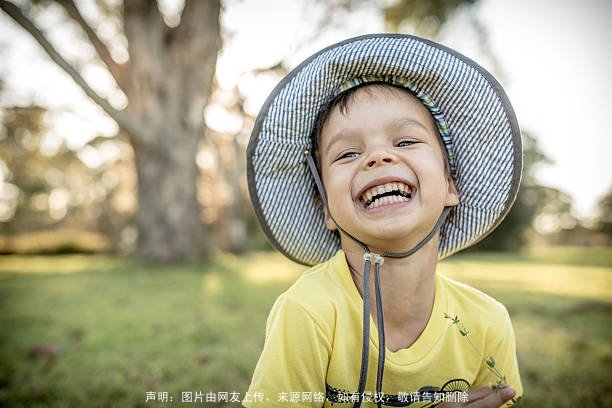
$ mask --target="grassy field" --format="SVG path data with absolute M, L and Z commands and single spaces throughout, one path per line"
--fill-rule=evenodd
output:
M 95 407 L 216 406 L 205 402 L 207 392 L 244 393 L 263 343 L 265 319 L 274 300 L 304 268 L 285 260 L 278 254 L 256 253 L 238 257 L 220 253 L 207 265 L 158 266 L 121 259 L 90 256 L 28 257 L 10 256 L 0 257 L 0 406 Z M 506 304 L 513 318 L 525 394 L 522 407 L 612 407 L 612 250 L 549 248 L 519 255 L 475 254 L 460 255 L 440 265 L 440 271 L 488 292 Z M 181 392 L 203 392 L 204 403 L 181 404 Z M 148 391 L 167 392 L 172 402 L 146 402 Z

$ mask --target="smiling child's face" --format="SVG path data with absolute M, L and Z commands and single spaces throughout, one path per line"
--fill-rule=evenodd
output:
M 334 218 L 342 228 L 375 251 L 401 252 L 412 248 L 432 230 L 444 207 L 458 205 L 458 194 L 446 168 L 437 129 L 427 108 L 409 92 L 385 85 L 367 85 L 354 91 L 345 111 L 335 106 L 323 127 L 320 135 L 319 152 L 322 178 L 327 194 L 329 208 Z M 330 230 L 336 229 L 336 225 L 327 214 L 325 223 Z

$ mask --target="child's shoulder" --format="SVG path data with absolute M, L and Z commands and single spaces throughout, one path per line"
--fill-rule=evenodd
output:
M 326 298 L 332 296 L 341 289 L 342 284 L 339 274 L 342 273 L 338 269 L 334 258 L 314 266 L 304 271 L 292 285 L 285 291 L 285 296 L 302 302 L 311 301 L 319 303 Z
M 448 277 L 448 276 L 438 273 L 438 277 L 446 293 L 448 313 L 452 315 L 460 315 L 471 320 L 478 320 L 485 324 L 491 324 L 509 321 L 509 315 L 505 306 L 501 302 L 489 295 L 471 286 Z
M 304 271 L 298 278 L 282 295 L 283 301 L 298 305 L 303 308 L 315 314 L 327 314 L 337 309 L 338 303 L 347 301 L 347 278 L 348 271 L 343 269 L 342 259 L 335 256 L 329 260 L 314 266 Z
M 279 297 L 273 307 L 268 320 L 268 331 L 270 324 L 278 318 L 284 319 L 285 323 L 291 325 L 292 330 L 304 330 L 304 327 L 317 327 L 319 332 L 329 339 L 333 336 L 337 314 L 347 309 L 348 302 L 343 294 L 338 282 L 338 272 L 329 261 L 310 268 L 302 273 L 298 279 L 283 293 Z

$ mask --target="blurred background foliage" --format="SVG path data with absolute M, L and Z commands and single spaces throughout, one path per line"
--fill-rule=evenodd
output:
M 58 112 L 37 105 L 15 106 L 5 102 L 0 108 L 0 253 L 41 253 L 96 252 L 139 255 L 147 259 L 170 260 L 207 256 L 209 246 L 237 253 L 250 249 L 269 248 L 258 227 L 249 203 L 246 185 L 244 160 L 246 144 L 254 119 L 245 107 L 247 96 L 237 85 L 233 90 L 222 89 L 214 79 L 208 96 L 209 109 L 216 109 L 239 124 L 233 132 L 220 132 L 210 128 L 190 137 L 197 141 L 197 152 L 182 152 L 179 160 L 195 162 L 198 175 L 192 180 L 176 180 L 172 163 L 163 162 L 149 152 L 167 148 L 158 138 L 133 136 L 130 128 L 119 123 L 120 130 L 115 137 L 97 137 L 74 149 L 47 132 Z M 538 184 L 535 173 L 538 166 L 546 165 L 548 159 L 537 143 L 537 135 L 524 132 L 524 172 L 519 196 L 509 215 L 497 230 L 471 250 L 519 250 L 529 244 L 610 245 L 611 192 L 601 199 L 596 219 L 580 220 L 573 214 L 571 196 L 554 188 Z M 172 182 L 193 183 L 197 193 L 198 221 L 180 224 L 170 219 L 160 220 L 158 224 L 174 224 L 156 233 L 150 219 L 181 205 L 189 196 L 147 201 L 139 204 L 138 162 L 136 158 L 138 150 L 144 150 L 152 165 L 163 169 L 156 177 L 166 177 Z M 442 26 L 457 10 L 469 10 L 478 2 L 474 0 L 450 2 L 443 1 L 402 0 L 381 3 L 379 7 L 391 31 L 414 32 L 434 39 Z M 201 223 L 208 238 L 195 244 L 208 247 L 201 252 L 184 250 L 176 245 L 171 252 L 163 254 L 159 251 L 139 250 L 140 245 L 166 246 L 179 235 L 191 236 Z M 318 2 L 326 10 L 316 24 L 323 29 L 337 24 L 336 16 L 345 16 L 364 3 L 359 1 L 336 0 Z M 122 27 L 125 22 L 122 4 L 97 1 L 98 18 L 116 25 L 115 36 L 125 39 Z M 55 3 L 41 0 L 21 4 L 21 14 L 34 26 L 37 17 Z M 288 61 L 281 60 L 271 66 L 253 70 L 252 76 L 280 79 L 289 69 Z M 70 1 L 61 1 L 66 20 L 79 20 L 78 6 Z M 488 50 L 486 32 L 473 14 L 469 14 L 483 49 Z M 82 29 L 80 41 L 91 43 L 95 26 L 80 20 Z M 111 62 L 119 67 L 135 65 L 142 50 L 129 49 L 131 61 Z M 150 85 L 163 89 L 176 79 L 167 70 L 167 76 Z M 151 35 L 161 24 L 154 20 L 139 35 Z M 181 15 L 168 16 L 160 12 L 165 21 L 176 25 Z M 161 237 L 146 244 L 137 238 L 143 235 Z M 93 61 L 76 61 L 66 63 L 78 67 Z M 198 64 L 214 63 L 202 57 Z M 131 113 L 125 106 L 114 111 Z M 5 11 L 13 4 L 2 2 Z M 162 195 L 163 186 L 152 194 Z M 108 57 L 90 57 L 95 62 Z M 183 82 L 179 86 L 190 87 L 191 83 Z M 174 88 L 177 95 L 185 91 Z M 152 95 L 135 95 L 142 99 Z M 161 128 L 163 124 L 158 121 L 154 125 Z M 105 62 L 110 71 L 114 67 Z
M 1 169 L 4 181 L 2 201 L 2 251 L 6 253 L 51 253 L 112 251 L 119 249 L 109 244 L 119 238 L 129 225 L 135 206 L 135 179 L 129 145 L 119 137 L 113 139 L 96 138 L 77 151 L 71 149 L 64 144 L 50 145 L 45 138 L 50 114 L 45 108 L 38 106 L 10 106 L 2 108 L 2 121 L 3 129 L 0 145 Z M 96 166 L 87 165 L 80 157 L 94 150 L 103 157 Z

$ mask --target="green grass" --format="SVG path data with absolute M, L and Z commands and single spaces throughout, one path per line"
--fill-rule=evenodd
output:
M 205 265 L 158 266 L 121 259 L 89 256 L 26 257 L 12 256 L 0 257 L 0 406 L 64 407 L 81 406 L 125 407 L 190 406 L 194 404 L 181 404 L 181 392 L 245 392 L 263 343 L 265 319 L 275 299 L 304 268 L 286 261 L 278 254 L 255 253 L 239 257 L 219 253 L 213 261 Z M 612 282 L 612 250 L 553 248 L 515 255 L 473 253 L 456 257 L 441 264 L 440 271 L 488 292 L 507 305 L 512 317 L 517 339 L 518 354 L 525 391 L 524 407 L 608 407 L 612 406 Z M 145 403 L 147 391 L 167 391 L 173 403 Z

